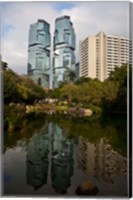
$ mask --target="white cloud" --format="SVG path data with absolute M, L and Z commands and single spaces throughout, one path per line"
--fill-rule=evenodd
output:
M 8 31 L 4 33 L 4 37 L 2 39 L 2 59 L 8 62 L 9 63 L 9 67 L 13 68 L 16 72 L 21 73 L 26 73 L 27 69 L 27 64 L 28 44 L 28 33 L 30 24 L 31 24 L 37 21 L 37 19 L 44 19 L 53 25 L 53 21 L 58 14 L 59 16 L 58 12 L 53 9 L 52 6 L 47 3 L 42 4 L 25 2 L 23 3 L 18 2 L 16 3 L 10 3 L 11 5 L 6 9 L 5 13 L 3 9 L 2 16 L 2 25 L 3 27 L 5 23 L 8 27 L 8 25 L 12 25 L 15 28 Z M 54 28 L 55 27 L 51 26 L 52 31 L 53 33 Z
M 51 26 L 51 30 L 52 36 L 54 31 L 54 22 L 56 17 L 63 15 L 67 15 L 71 16 L 71 20 L 73 23 L 75 29 L 76 35 L 77 51 L 76 49 L 77 61 L 78 59 L 78 52 L 79 40 L 83 39 L 89 35 L 93 34 L 97 34 L 99 31 L 103 31 L 107 34 L 114 34 L 126 36 L 128 35 L 128 10 L 129 2 L 124 2 L 75 2 L 74 7 L 68 9 L 58 10 L 53 6 L 56 2 L 11 2 L 6 6 L 2 7 L 2 27 L 4 28 L 4 35 L 2 38 L 2 59 L 8 62 L 10 67 L 12 67 L 16 72 L 21 73 L 26 73 L 27 69 L 28 37 L 29 25 L 37 21 L 38 18 L 45 19 Z M 13 27 L 12 29 L 3 27 Z
M 68 9 L 62 11 L 62 15 L 65 14 L 69 14 L 70 15 L 73 22 L 75 28 L 77 41 L 76 40 L 77 45 L 77 49 L 76 53 L 78 56 L 79 45 L 79 41 L 85 38 L 89 35 L 95 35 L 100 31 L 102 31 L 108 34 L 116 35 L 127 36 L 129 35 L 129 25 L 128 21 L 129 11 L 129 3 L 127 2 L 101 2 L 95 1 L 97 2 L 79 2 L 76 7 L 70 10 L 66 10 Z M 77 55 L 77 59 L 78 61 L 78 57 Z

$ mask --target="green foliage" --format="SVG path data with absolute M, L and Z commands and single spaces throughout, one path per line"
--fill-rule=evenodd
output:
M 59 86 L 59 88 L 61 88 L 70 83 L 71 83 L 71 84 L 75 82 L 76 76 L 75 71 L 68 69 L 67 69 L 64 74 L 64 78 L 63 81 L 60 81 Z
M 19 94 L 18 87 L 16 83 L 16 77 L 12 70 L 6 70 L 8 71 L 3 71 L 3 87 L 4 97 L 4 101 L 5 103 L 10 102 L 18 102 L 19 100 Z
M 111 73 L 108 79 L 107 79 L 103 82 L 100 81 L 96 79 L 94 79 L 83 77 L 79 78 L 75 83 L 64 83 L 60 89 L 60 96 L 57 97 L 61 100 L 62 98 L 67 99 L 70 103 L 74 102 L 80 105 L 81 103 L 84 107 L 89 106 L 90 108 L 90 104 L 93 107 L 92 110 L 97 113 L 101 113 L 101 108 L 105 111 L 109 113 L 110 112 L 126 112 L 127 104 L 127 86 L 128 74 L 129 76 L 129 80 L 131 84 L 131 67 L 129 67 L 125 64 L 118 68 L 115 68 Z
M 119 85 L 121 85 L 117 82 L 116 82 L 109 80 L 105 80 L 104 84 L 103 85 L 103 96 L 104 100 L 109 101 L 107 102 L 111 102 L 117 98 L 118 91 L 119 89 Z
M 69 111 L 68 110 L 68 106 L 67 105 L 61 106 L 62 105 L 57 105 L 56 107 L 56 111 L 59 112 Z
M 24 102 L 29 103 L 34 103 L 32 102 L 37 101 L 45 98 L 45 93 L 42 87 L 33 82 L 33 80 L 27 76 L 22 76 L 21 79 L 21 86 L 20 84 L 18 88 L 20 93 L 20 94 Z
M 25 114 L 23 106 L 18 106 L 15 104 L 11 106 L 5 105 L 4 110 L 4 126 L 5 124 L 4 131 L 4 149 L 11 147 L 16 146 L 17 142 L 21 140 L 22 139 L 28 141 L 30 137 L 31 138 L 35 131 L 39 131 L 42 126 L 44 126 L 45 118 L 45 116 L 40 114 L 39 115 L 33 114 L 35 113 L 29 114 Z M 42 122 L 43 120 L 43 124 Z
M 111 73 L 108 79 L 104 81 L 104 92 L 103 107 L 104 111 L 108 112 L 121 113 L 126 113 L 127 111 L 127 83 L 128 79 L 131 83 L 131 76 L 132 74 L 131 67 L 126 64 L 125 64 L 118 68 L 117 66 Z M 130 89 L 130 83 L 129 85 L 129 91 Z
M 67 82 L 65 83 L 69 83 L 69 82 L 73 83 L 75 80 L 76 76 L 75 71 L 71 70 L 72 69 L 67 69 L 65 73 L 64 80 L 65 81 Z
M 25 76 L 20 76 L 13 72 L 8 66 L 6 62 L 2 62 L 3 68 L 3 77 L 4 95 L 4 99 L 5 103 L 14 102 L 22 102 L 32 104 L 36 101 L 44 99 L 45 97 L 52 98 L 60 100 L 67 100 L 70 104 L 75 103 L 79 105 L 83 105 L 84 107 L 91 106 L 93 111 L 96 113 L 101 113 L 101 107 L 103 111 L 112 112 L 126 112 L 127 104 L 127 72 L 128 72 L 130 83 L 131 81 L 131 67 L 129 67 L 125 64 L 118 68 L 115 68 L 110 74 L 109 78 L 102 82 L 96 79 L 94 79 L 83 77 L 80 78 L 74 83 L 75 76 L 73 71 L 69 71 L 68 76 L 69 74 L 69 82 L 63 82 L 62 87 L 47 91 L 47 95 L 44 91 L 42 87 L 34 83 L 29 77 Z
M 78 94 L 78 88 L 79 90 L 78 86 L 75 85 L 70 83 L 71 84 L 66 84 L 61 90 L 62 98 L 66 98 L 67 99 L 71 102 L 72 100 L 74 100 L 72 101 L 77 100 L 78 96 L 79 92 Z
M 92 80 L 87 83 L 83 83 L 83 84 L 79 86 L 79 98 L 83 104 L 86 103 L 92 104 L 95 105 L 100 105 L 101 103 L 102 98 L 103 94 L 103 86 L 102 82 L 96 80 Z
M 61 89 L 60 88 L 56 88 L 52 90 L 49 90 L 47 94 L 45 95 L 49 98 L 60 99 L 61 95 Z
M 124 64 L 120 67 L 114 67 L 116 68 L 112 71 L 111 72 L 109 78 L 111 80 L 115 82 L 119 82 L 120 86 L 123 87 L 123 86 L 127 87 L 127 76 L 130 69 L 131 71 L 131 68 L 126 64 Z
M 92 104 L 96 105 L 100 105 L 103 94 L 102 82 L 101 82 L 97 80 L 90 80 L 89 82 L 85 82 L 79 85 L 73 84 L 69 84 L 65 85 L 62 89 L 62 95 L 67 98 L 70 100 L 68 101 L 74 101 L 78 103 L 87 104 L 91 103 Z
M 25 107 L 23 105 L 17 104 L 13 104 L 9 106 L 8 106 L 4 104 L 4 123 L 5 127 L 9 130 L 7 131 L 11 131 L 9 132 L 14 131 L 12 130 L 16 129 L 21 125 L 21 121 L 24 119 L 25 113 Z
M 80 85 L 86 82 L 88 82 L 93 79 L 89 78 L 90 77 L 80 77 L 79 79 L 75 81 L 76 86 L 77 85 Z
M 4 101 L 5 103 L 16 102 L 20 102 L 29 103 L 31 104 L 35 102 L 33 101 L 37 101 L 45 98 L 45 92 L 42 87 L 36 84 L 32 79 L 27 76 L 21 76 L 17 74 L 7 67 L 4 67 L 4 69 L 2 73 L 3 77 L 3 83 Z
M 70 137 L 79 138 L 77 137 L 81 138 L 82 136 L 87 143 L 87 141 L 93 144 L 97 144 L 98 143 L 102 140 L 104 140 L 106 143 L 111 144 L 112 147 L 119 152 L 124 155 L 126 155 L 127 147 L 126 120 L 124 117 L 123 119 L 116 117 L 118 118 L 109 118 L 101 116 L 95 119 L 93 114 L 91 117 L 87 118 L 74 118 L 73 120 L 57 117 L 53 119 L 54 123 L 58 123 L 61 128 L 62 126 L 63 131 L 63 134 L 70 138 Z

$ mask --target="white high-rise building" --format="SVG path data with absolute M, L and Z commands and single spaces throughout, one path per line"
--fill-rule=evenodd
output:
M 80 76 L 90 77 L 91 78 L 97 78 L 102 81 L 103 81 L 108 77 L 110 73 L 114 68 L 115 66 L 119 67 L 123 64 L 128 63 L 128 64 L 132 64 L 132 53 L 131 48 L 132 50 L 132 44 L 131 40 L 128 39 L 130 38 L 116 36 L 108 35 L 102 32 L 100 32 L 95 36 L 90 36 L 80 42 L 80 65 L 79 70 Z

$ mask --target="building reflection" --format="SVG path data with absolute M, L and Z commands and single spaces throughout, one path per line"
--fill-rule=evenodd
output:
M 30 139 L 27 146 L 27 173 L 27 184 L 32 186 L 35 190 L 39 188 L 43 185 L 47 183 L 47 179 L 48 163 L 48 155 L 49 149 L 48 151 L 49 145 L 48 127 L 47 125 L 45 126 L 34 134 Z
M 57 125 L 53 125 L 53 132 L 54 134 L 52 136 L 52 166 L 51 170 L 52 184 L 53 187 L 57 193 L 61 193 L 62 194 L 67 192 L 67 189 L 70 185 L 71 181 L 71 177 L 73 174 L 73 140 L 68 138 L 64 137 L 62 133 L 62 129 L 58 126 Z
M 63 135 L 63 131 L 58 125 L 54 124 L 49 124 L 48 126 L 44 126 L 41 130 L 36 132 L 30 140 L 27 146 L 27 184 L 32 186 L 35 190 L 39 188 L 48 182 L 49 182 L 48 177 L 48 175 L 51 179 L 50 182 L 57 193 L 66 193 L 67 189 L 70 185 L 71 181 L 71 177 L 73 174 L 73 140 L 68 138 Z
M 107 144 L 101 139 L 101 140 L 99 143 L 95 144 L 90 143 L 85 139 L 81 137 L 79 139 L 78 150 L 77 155 L 78 153 L 78 164 L 81 169 L 89 176 L 93 176 L 97 178 L 102 183 L 108 185 L 106 184 L 113 185 L 114 183 L 114 178 L 119 175 L 126 175 L 127 173 L 127 161 L 125 157 L 119 154 L 119 153 L 112 149 L 111 145 Z

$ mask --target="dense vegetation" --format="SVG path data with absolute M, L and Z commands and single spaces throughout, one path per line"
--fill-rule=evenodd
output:
M 43 88 L 39 85 L 35 84 L 29 77 L 25 75 L 21 76 L 17 74 L 12 70 L 8 68 L 7 62 L 2 62 L 3 70 L 2 69 L 3 80 L 4 103 L 8 103 L 13 102 L 18 103 L 32 104 L 40 100 L 44 100 L 46 98 L 57 98 L 58 102 L 67 101 L 70 106 L 75 105 L 81 106 L 85 108 L 91 108 L 96 114 L 102 111 L 107 112 L 111 112 L 126 113 L 127 109 L 127 88 L 129 88 L 129 92 L 131 92 L 131 67 L 129 67 L 125 64 L 118 68 L 116 67 L 110 74 L 109 78 L 102 82 L 97 79 L 93 79 L 84 77 L 82 77 L 77 80 L 75 78 L 74 73 L 70 71 L 69 82 L 65 81 L 60 84 L 60 87 L 53 90 L 50 90 L 46 93 Z M 127 77 L 129 77 L 129 81 L 127 81 Z
M 90 108 L 95 112 L 101 112 L 101 110 L 105 112 L 111 112 L 126 113 L 127 109 L 127 88 L 129 88 L 129 92 L 131 93 L 131 67 L 129 67 L 125 64 L 118 68 L 116 67 L 110 74 L 109 78 L 102 82 L 97 79 L 93 79 L 84 77 L 82 77 L 75 81 L 68 83 L 61 84 L 60 88 L 49 91 L 48 96 L 52 98 L 56 98 L 62 100 L 68 100 L 70 104 L 74 103 L 82 106 L 86 108 Z
M 12 70 L 9 68 L 6 62 L 2 62 L 3 87 L 4 103 L 6 103 L 6 104 L 11 102 L 18 103 L 18 102 L 20 103 L 33 104 L 34 102 L 45 98 L 45 92 L 42 87 L 34 83 L 34 81 L 30 78 L 28 76 L 24 75 L 21 76 L 17 74 Z

